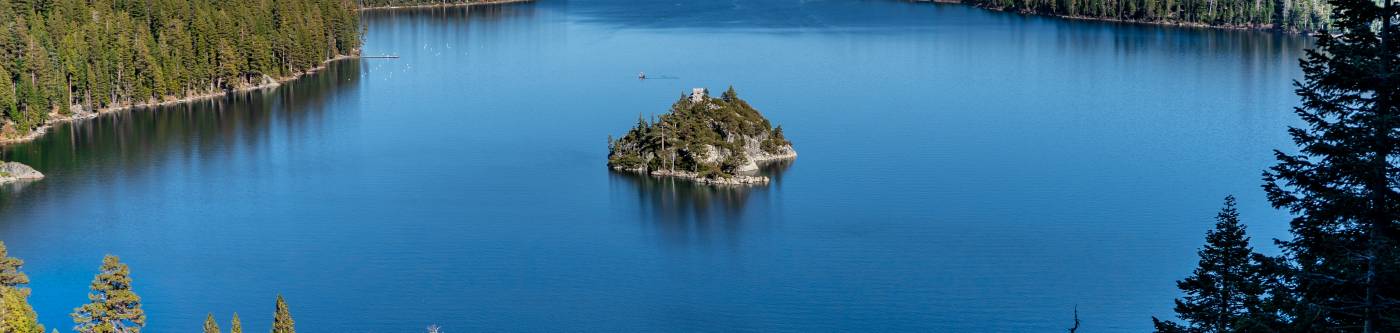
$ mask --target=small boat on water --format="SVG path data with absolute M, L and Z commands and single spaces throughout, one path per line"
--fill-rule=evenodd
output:
M 643 80 L 647 79 L 647 77 L 645 73 L 643 72 L 639 72 L 638 77 L 638 79 Z

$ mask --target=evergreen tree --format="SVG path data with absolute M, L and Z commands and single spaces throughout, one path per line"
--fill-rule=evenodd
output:
M 3 66 L 0 66 L 0 117 L 13 117 L 19 114 L 17 112 L 18 101 L 16 96 L 14 83 L 9 72 L 5 70 Z
M 295 333 L 294 322 L 289 309 L 283 297 L 279 294 L 277 297 L 274 321 L 272 329 L 272 333 Z
M 38 323 L 37 314 L 27 302 L 28 291 L 6 286 L 0 286 L 0 333 L 44 333 L 44 327 Z
M 128 266 L 120 262 L 118 256 L 106 255 L 100 273 L 96 275 L 91 285 L 90 302 L 76 309 L 72 316 L 76 324 L 74 329 L 80 333 L 139 333 L 146 321 L 146 317 L 141 307 L 140 298 L 132 289 L 130 274 Z
M 21 259 L 10 257 L 8 255 L 8 250 L 3 241 L 0 241 L 0 287 L 9 287 L 16 288 L 29 283 L 29 278 L 24 273 L 20 271 L 24 263 Z
M 1198 251 L 1200 260 L 1192 275 L 1176 283 L 1186 296 L 1175 301 L 1175 313 L 1186 325 L 1152 318 L 1157 332 L 1196 332 L 1211 333 L 1247 331 L 1240 328 L 1262 326 L 1247 322 L 1261 317 L 1263 311 L 1261 297 L 1264 292 L 1264 276 L 1260 275 L 1258 259 L 1249 243 L 1244 224 L 1240 224 L 1235 197 L 1226 196 L 1223 209 L 1217 214 L 1215 228 L 1206 232 L 1206 245 Z
M 212 313 L 209 313 L 206 318 L 203 328 L 203 333 L 221 333 L 221 331 Z
M 0 121 L 12 123 L 21 132 L 43 124 L 50 112 L 66 113 L 72 104 L 95 109 L 153 102 L 163 98 L 218 92 L 222 89 L 238 87 L 265 74 L 278 79 L 309 70 L 332 57 L 357 54 L 359 46 L 359 23 L 354 0 L 211 1 L 207 0 L 155 0 L 151 1 L 111 0 L 23 0 L 46 5 L 10 5 L 13 0 L 0 1 L 0 32 L 0 79 L 0 99 Z
M 737 93 L 731 84 L 721 97 L 723 101 L 732 102 L 737 99 Z
M 233 315 L 230 327 L 230 333 L 242 333 L 241 322 L 239 315 L 235 312 Z
M 1303 104 L 1294 111 L 1307 123 L 1304 128 L 1290 128 L 1290 133 L 1299 148 L 1298 155 L 1275 151 L 1279 163 L 1265 172 L 1265 188 L 1274 207 L 1287 209 L 1295 216 L 1290 223 L 1293 239 L 1279 242 L 1286 254 L 1297 264 L 1293 292 L 1299 306 L 1290 311 L 1301 331 L 1325 331 L 1400 332 L 1400 230 L 1399 171 L 1391 161 L 1400 156 L 1397 110 L 1400 83 L 1392 77 L 1397 71 L 1396 12 L 1391 0 L 1333 0 L 1336 35 L 1321 34 L 1303 62 L 1304 80 L 1294 84 Z

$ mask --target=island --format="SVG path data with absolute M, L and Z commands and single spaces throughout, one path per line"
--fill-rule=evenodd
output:
M 17 162 L 0 162 L 0 184 L 4 184 L 24 180 L 36 180 L 44 178 L 43 174 L 28 166 Z
M 759 164 L 795 159 L 797 154 L 789 140 L 785 137 L 781 126 L 774 126 L 730 87 L 718 98 L 711 97 L 707 89 L 696 88 L 672 105 L 669 112 L 651 120 L 640 116 L 637 124 L 622 137 L 615 139 L 609 135 L 608 166 L 614 170 L 685 179 L 708 185 L 760 185 L 769 183 L 769 177 L 757 175 Z

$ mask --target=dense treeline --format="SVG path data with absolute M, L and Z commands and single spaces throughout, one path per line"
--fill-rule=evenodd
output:
M 1256 28 L 1272 28 L 1289 31 L 1315 31 L 1326 28 L 1330 10 L 1323 0 L 961 0 L 966 3 L 994 9 L 1049 15 L 1141 22 L 1180 24 L 1194 24 L 1225 27 Z
M 22 133 L 42 124 L 51 114 L 70 114 L 74 107 L 86 110 L 162 101 L 261 84 L 307 71 L 336 56 L 357 53 L 360 45 L 359 26 L 354 0 L 0 0 L 0 21 L 4 34 L 0 38 L 0 116 L 6 134 Z
M 1399 10 L 1391 0 L 1332 0 L 1336 8 L 1333 34 L 1319 34 L 1316 48 L 1301 62 L 1304 78 L 1294 84 L 1302 102 L 1294 111 L 1306 125 L 1289 129 L 1298 153 L 1275 152 L 1278 163 L 1264 172 L 1265 191 L 1273 207 L 1286 209 L 1294 216 L 1290 223 L 1291 239 L 1275 240 L 1284 254 L 1274 257 L 1260 255 L 1251 248 L 1232 201 L 1228 199 L 1201 251 L 1198 269 L 1177 285 L 1187 296 L 1177 301 L 1175 311 L 1180 322 L 1153 319 L 1157 332 L 1400 332 L 1400 166 L 1400 83 L 1393 75 L 1400 72 Z
M 88 298 L 90 302 L 75 309 L 71 316 L 75 324 L 73 330 L 80 333 L 139 333 L 145 326 L 147 317 L 142 307 L 140 296 L 133 289 L 130 268 L 116 256 L 108 255 L 103 260 L 100 270 L 91 283 Z M 26 274 L 21 271 L 25 261 L 8 256 L 6 245 L 0 241 L 0 333 L 45 333 L 45 326 L 38 322 L 37 314 L 29 304 L 28 299 L 32 291 L 26 287 L 30 281 Z M 272 333 L 295 333 L 295 324 L 285 299 L 278 294 L 273 315 Z M 222 333 L 212 313 L 206 317 L 203 328 L 204 333 Z M 242 325 L 238 313 L 233 313 L 230 333 L 242 333 Z M 58 333 L 59 329 L 53 328 L 52 333 Z
M 490 2 L 500 1 L 498 0 L 358 0 L 359 5 L 363 8 L 385 7 L 406 6 L 420 6 L 443 5 L 461 5 L 473 3 Z

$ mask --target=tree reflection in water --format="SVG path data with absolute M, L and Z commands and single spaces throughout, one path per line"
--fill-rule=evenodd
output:
M 636 197 L 639 217 L 648 227 L 655 227 L 662 237 L 673 244 L 689 244 L 695 242 L 706 242 L 715 237 L 723 237 L 729 241 L 737 240 L 734 236 L 742 230 L 745 221 L 764 220 L 775 205 L 768 203 L 781 188 L 784 172 L 791 167 L 793 160 L 763 164 L 758 173 L 770 177 L 771 182 L 765 186 L 730 187 L 701 185 L 687 180 L 614 171 L 609 172 L 613 193 Z M 756 206 L 763 209 L 749 209 Z

